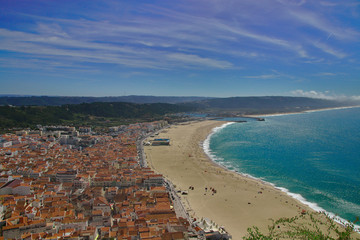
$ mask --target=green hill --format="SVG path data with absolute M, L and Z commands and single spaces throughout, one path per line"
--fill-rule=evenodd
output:
M 163 103 L 149 103 L 141 104 L 126 102 L 101 102 L 74 104 L 66 104 L 59 106 L 0 106 L 0 129 L 33 127 L 39 124 L 43 125 L 56 124 L 81 125 L 92 125 L 109 126 L 138 121 L 149 121 L 162 119 L 168 114 L 199 111 L 211 113 L 261 114 L 272 113 L 295 112 L 317 109 L 338 107 L 355 105 L 357 103 L 351 102 L 342 102 L 329 100 L 298 97 L 234 97 L 230 98 L 221 98 L 203 99 L 195 101 L 175 104 Z M 47 98 L 41 98 L 42 100 L 47 101 Z M 28 97 L 25 97 L 25 103 Z M 149 100 L 154 99 L 152 96 Z
M 107 103 L 101 102 L 103 103 L 93 103 L 71 104 L 59 106 L 23 106 L 19 107 L 11 106 L 0 106 L 0 129 L 33 127 L 38 124 L 45 125 L 61 124 L 78 125 L 106 125 L 106 126 L 138 121 L 151 121 L 163 118 L 166 114 L 193 111 L 195 107 L 189 106 L 177 105 L 164 103 L 144 104 L 127 103 L 121 102 Z

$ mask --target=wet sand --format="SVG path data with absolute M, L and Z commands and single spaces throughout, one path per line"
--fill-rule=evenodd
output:
M 311 211 L 308 207 L 268 184 L 235 173 L 224 169 L 218 166 L 211 161 L 204 152 L 202 148 L 202 143 L 210 133 L 212 129 L 225 123 L 220 121 L 205 121 L 199 122 L 188 123 L 181 125 L 175 125 L 161 132 L 156 138 L 170 138 L 171 142 L 171 146 L 148 146 L 144 147 L 149 166 L 157 172 L 162 174 L 174 184 L 178 190 L 187 190 L 189 194 L 180 196 L 191 216 L 198 219 L 203 217 L 213 220 L 219 225 L 224 227 L 233 237 L 233 239 L 240 239 L 247 234 L 247 228 L 254 226 L 258 226 L 261 230 L 266 230 L 272 219 L 276 220 L 282 217 L 293 217 L 297 215 L 304 209 Z M 194 190 L 189 190 L 190 185 L 194 187 Z M 210 188 L 215 189 L 216 193 L 210 190 Z

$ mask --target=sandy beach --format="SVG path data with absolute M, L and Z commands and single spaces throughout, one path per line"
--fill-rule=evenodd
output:
M 188 191 L 189 195 L 182 195 L 182 200 L 185 204 L 191 216 L 199 219 L 203 217 L 210 219 L 226 229 L 233 237 L 233 239 L 241 239 L 247 232 L 247 228 L 257 226 L 264 231 L 271 222 L 270 219 L 278 219 L 282 217 L 293 217 L 297 215 L 304 209 L 312 211 L 300 202 L 268 184 L 246 177 L 224 169 L 215 164 L 207 157 L 202 148 L 202 143 L 210 133 L 212 129 L 225 123 L 220 121 L 203 121 L 176 125 L 162 131 L 156 138 L 170 138 L 171 142 L 171 146 L 148 146 L 144 147 L 149 167 L 162 174 L 174 184 L 179 189 Z M 215 189 L 216 193 L 210 192 L 210 188 Z M 190 185 L 194 187 L 194 190 L 189 190 Z

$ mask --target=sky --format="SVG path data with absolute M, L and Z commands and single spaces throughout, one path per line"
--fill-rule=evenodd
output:
M 135 95 L 228 97 L 239 96 L 303 96 L 333 99 L 338 98 L 360 99 L 360 1 L 356 0 L 181 0 L 174 1 L 168 0 L 90 0 L 0 0 L 0 94 L 63 96 L 112 96 Z

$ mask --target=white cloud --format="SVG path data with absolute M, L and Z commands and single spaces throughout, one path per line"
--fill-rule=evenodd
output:
M 341 59 L 347 57 L 347 54 L 339 50 L 337 50 L 331 47 L 326 44 L 318 42 L 313 44 L 315 45 L 314 46 L 318 48 L 324 52 L 334 56 Z
M 352 96 L 340 95 L 334 94 L 329 91 L 322 92 L 320 91 L 313 91 L 315 90 L 306 91 L 302 90 L 298 89 L 300 90 L 291 91 L 291 94 L 295 96 L 308 97 L 312 98 L 316 98 L 332 100 L 346 101 L 350 100 L 355 101 L 360 101 L 360 96 Z
M 329 34 L 333 34 L 336 38 L 340 39 L 351 40 L 357 41 L 358 40 L 360 36 L 360 32 L 349 28 L 348 27 L 338 26 L 332 22 L 323 17 L 322 18 L 320 14 L 313 12 L 301 10 L 291 10 L 290 9 L 289 14 L 299 21 Z
M 184 13 L 162 8 L 151 7 L 149 11 L 164 16 L 169 17 L 171 25 L 166 27 L 171 27 L 166 31 L 173 33 L 179 37 L 185 39 L 204 40 L 201 44 L 208 44 L 214 41 L 221 44 L 220 40 L 226 40 L 234 42 L 239 41 L 239 38 L 246 38 L 260 42 L 285 48 L 289 50 L 299 52 L 299 55 L 303 56 L 304 52 L 298 44 L 291 43 L 286 40 L 277 37 L 269 36 L 269 34 L 261 34 L 241 26 L 235 21 L 220 20 L 216 18 L 212 17 L 195 16 L 190 14 Z M 180 36 L 179 32 L 183 34 L 191 34 Z M 201 39 L 197 39 L 199 35 L 203 37 Z M 171 23 L 176 22 L 176 25 Z
M 136 45 L 123 44 L 126 46 L 119 46 L 118 43 L 98 43 L 95 41 L 89 40 L 65 38 L 60 36 L 46 36 L 39 34 L 35 34 L 16 31 L 12 31 L 5 29 L 0 29 L 0 36 L 4 39 L 0 44 L 0 49 L 10 51 L 28 54 L 38 57 L 54 58 L 62 62 L 67 58 L 71 58 L 72 61 L 84 62 L 113 63 L 133 67 L 167 69 L 175 67 L 188 67 L 192 64 L 198 66 L 216 68 L 222 69 L 232 67 L 232 63 L 225 61 L 217 60 L 210 58 L 203 58 L 193 54 L 173 53 L 169 54 L 163 49 L 152 48 L 148 42 L 144 47 L 139 47 L 145 43 L 140 41 L 140 45 Z M 169 58 L 173 61 L 170 63 L 164 59 Z M 66 65 L 68 60 L 63 63 Z
M 277 78 L 280 76 L 273 74 L 267 74 L 269 75 L 263 74 L 265 75 L 251 76 L 246 76 L 243 78 L 254 79 L 272 79 Z
M 306 0 L 276 0 L 279 2 L 285 5 L 298 6 L 300 6 L 306 3 Z
M 178 60 L 183 62 L 187 64 L 189 64 L 189 66 L 202 66 L 207 66 L 224 69 L 233 67 L 233 66 L 230 62 L 224 61 L 220 61 L 212 59 L 200 57 L 196 55 L 191 54 L 173 53 L 175 54 L 171 54 L 167 55 L 168 58 L 172 60 Z
M 310 91 L 296 90 L 291 92 L 292 95 L 306 97 L 314 98 L 329 99 L 333 99 L 333 97 L 326 94 L 330 93 L 328 92 L 321 92 L 312 90 Z
M 336 7 L 340 6 L 353 8 L 359 6 L 360 4 L 357 0 L 340 1 L 334 0 L 336 1 L 322 1 L 318 2 L 323 6 L 330 7 Z
M 348 38 L 357 36 L 358 32 L 337 26 L 332 26 L 331 22 L 310 11 L 299 10 L 312 3 L 304 0 L 280 0 L 276 1 L 260 0 L 255 1 L 218 0 L 198 1 L 194 3 L 196 7 L 190 7 L 186 2 L 177 2 L 171 7 L 160 4 L 136 5 L 120 3 L 138 14 L 120 14 L 115 11 L 109 11 L 109 16 L 98 17 L 95 12 L 90 18 L 75 19 L 64 19 L 27 15 L 23 15 L 37 24 L 30 29 L 14 31 L 0 28 L 0 49 L 30 55 L 36 58 L 52 57 L 60 62 L 70 59 L 79 63 L 84 62 L 102 62 L 106 64 L 115 64 L 131 67 L 165 69 L 200 67 L 217 69 L 238 68 L 248 59 L 252 60 L 291 61 L 318 59 L 310 49 L 314 46 L 314 41 L 304 41 L 303 32 L 293 27 L 298 23 L 304 23 L 331 34 L 342 34 Z M 316 47 L 322 51 L 338 58 L 344 58 L 349 55 L 339 47 L 315 42 Z M 290 18 L 286 13 L 291 10 Z M 109 1 L 109 5 L 118 3 Z M 221 4 L 221 9 L 216 8 Z
M 42 34 L 53 36 L 69 37 L 69 36 L 62 28 L 59 24 L 54 23 L 50 24 L 38 23 L 37 27 L 37 31 Z
M 337 6 L 337 3 L 330 2 L 324 1 L 319 1 L 319 3 L 323 6 L 329 7 L 333 7 Z
M 161 19 L 141 17 L 130 19 L 118 19 L 111 22 L 83 20 L 59 19 L 31 16 L 39 21 L 34 33 L 0 29 L 0 36 L 4 37 L 0 45 L 0 49 L 20 53 L 31 54 L 35 57 L 53 57 L 60 61 L 70 57 L 73 61 L 84 62 L 96 62 L 113 63 L 132 67 L 168 69 L 177 68 L 198 66 L 223 69 L 232 67 L 235 65 L 227 60 L 228 56 L 244 58 L 255 58 L 261 55 L 257 52 L 228 47 L 228 42 L 236 43 L 241 36 L 265 43 L 279 46 L 292 50 L 293 46 L 284 40 L 257 34 L 241 28 L 228 25 L 217 20 L 194 16 L 164 9 L 158 12 L 154 6 L 152 12 L 168 17 L 167 22 Z M 199 57 L 198 51 L 207 57 Z M 172 59 L 168 63 L 164 58 Z M 214 53 L 221 56 L 213 57 Z M 302 49 L 300 54 L 304 55 Z
M 354 101 L 360 101 L 360 96 L 350 96 L 350 99 Z
M 316 76 L 337 76 L 338 74 L 330 72 L 322 72 L 320 73 L 314 75 Z

